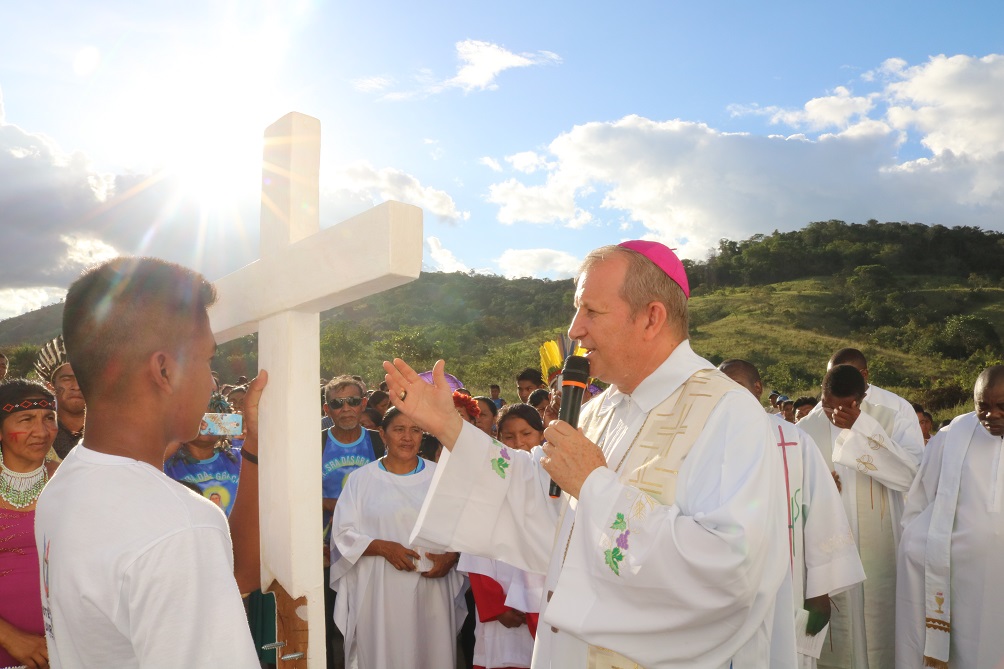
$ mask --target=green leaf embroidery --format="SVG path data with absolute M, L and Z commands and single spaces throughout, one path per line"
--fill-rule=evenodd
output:
M 501 478 L 505 479 L 506 475 L 505 471 L 509 466 L 509 464 L 504 458 L 500 457 L 499 458 L 492 460 L 491 463 L 492 468 Z
M 607 565 L 615 574 L 619 576 L 619 562 L 625 558 L 619 547 L 615 547 L 604 552 L 605 561 Z
M 617 512 L 615 522 L 611 525 L 611 529 L 619 530 L 622 531 L 627 529 L 627 526 L 624 514 Z

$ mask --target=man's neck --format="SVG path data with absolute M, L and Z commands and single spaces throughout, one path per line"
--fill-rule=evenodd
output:
M 83 430 L 85 422 L 85 413 L 76 414 L 72 414 L 65 412 L 57 412 L 57 419 L 60 425 L 71 432 L 78 433 Z
M 178 436 L 165 429 L 166 425 L 159 414 L 163 409 L 150 402 L 146 402 L 136 399 L 128 410 L 123 410 L 122 402 L 110 401 L 105 403 L 89 402 L 87 425 L 86 448 L 100 453 L 133 459 L 149 464 L 159 470 L 163 468 L 165 451 L 172 441 L 179 441 Z M 194 425 L 193 434 L 198 429 Z
M 650 348 L 651 352 L 638 366 L 637 370 L 630 378 L 615 384 L 620 392 L 631 395 L 640 384 L 660 367 L 680 345 L 684 340 L 661 340 L 653 343 Z
M 336 424 L 330 428 L 333 438 L 340 443 L 347 444 L 353 443 L 360 438 L 362 431 L 362 426 L 358 425 L 354 428 L 350 430 L 342 430 Z
M 201 444 L 192 442 L 188 442 L 184 447 L 193 458 L 202 461 L 207 460 L 213 457 L 215 450 L 215 444 Z

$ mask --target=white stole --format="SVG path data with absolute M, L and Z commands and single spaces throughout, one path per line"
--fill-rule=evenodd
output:
M 951 545 L 960 487 L 963 464 L 977 426 L 979 422 L 972 413 L 957 421 L 948 434 L 942 456 L 942 465 L 930 524 L 925 556 L 925 612 L 926 632 L 924 652 L 924 666 L 947 669 L 950 649 L 951 615 Z

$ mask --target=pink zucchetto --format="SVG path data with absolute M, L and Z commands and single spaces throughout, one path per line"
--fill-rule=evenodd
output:
M 661 269 L 671 279 L 680 286 L 688 299 L 690 294 L 688 281 L 683 264 L 673 251 L 661 243 L 641 240 L 632 240 L 621 243 L 618 246 L 635 251 L 643 255 Z

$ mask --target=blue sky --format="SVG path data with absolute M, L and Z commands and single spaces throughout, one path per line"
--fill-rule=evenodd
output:
M 256 258 L 261 132 L 270 122 L 295 109 L 322 120 L 321 221 L 325 227 L 389 198 L 418 204 L 425 210 L 425 268 L 555 277 L 568 277 L 587 250 L 602 244 L 643 237 L 666 241 L 686 257 L 703 259 L 719 240 L 800 228 L 812 220 L 896 220 L 1002 229 L 1004 216 L 1004 3 L 869 2 L 821 3 L 658 2 L 356 3 L 292 0 L 284 2 L 78 3 L 43 0 L 8 9 L 0 26 L 0 225 L 6 233 L 0 270 L 0 319 L 55 301 L 84 265 L 118 253 L 148 253 L 188 264 L 215 278 Z

